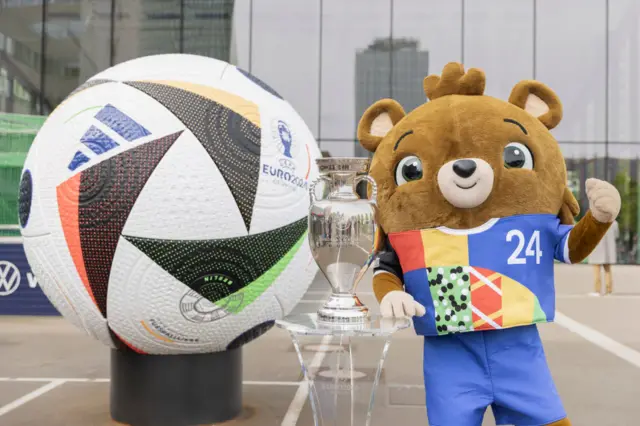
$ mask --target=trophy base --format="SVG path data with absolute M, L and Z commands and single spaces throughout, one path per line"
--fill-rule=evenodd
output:
M 359 299 L 355 294 L 341 294 L 333 293 L 324 305 L 317 313 L 317 319 L 322 322 L 355 324 L 365 322 L 369 317 L 369 310 Z

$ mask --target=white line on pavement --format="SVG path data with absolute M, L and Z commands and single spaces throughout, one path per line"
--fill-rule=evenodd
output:
M 640 353 L 628 347 L 589 327 L 572 319 L 561 313 L 556 311 L 555 318 L 555 323 L 581 336 L 586 340 L 607 351 L 625 360 L 640 369 Z
M 0 408 L 0 417 L 23 405 L 39 397 L 61 385 L 65 383 L 65 380 L 54 380 L 23 396 L 1 407 Z
M 597 299 L 595 300 L 601 299 L 605 300 L 610 299 L 636 299 L 640 298 L 640 294 L 610 294 L 605 296 L 597 297 L 592 296 L 588 294 L 561 294 L 556 296 L 559 299 Z
M 42 378 L 32 377 L 18 378 L 0 377 L 0 382 L 54 382 L 83 383 L 110 383 L 110 378 Z M 246 380 L 242 382 L 245 385 L 270 386 L 299 386 L 301 382 L 299 381 L 258 381 Z

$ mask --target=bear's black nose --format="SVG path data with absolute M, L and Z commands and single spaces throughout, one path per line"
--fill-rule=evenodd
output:
M 459 176 L 463 178 L 467 178 L 471 176 L 475 171 L 477 167 L 476 162 L 472 160 L 466 159 L 458 160 L 453 163 L 453 169 L 455 173 Z

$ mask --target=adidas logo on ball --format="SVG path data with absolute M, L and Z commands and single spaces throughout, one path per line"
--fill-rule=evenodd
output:
M 151 134 L 149 131 L 130 117 L 111 104 L 107 104 L 95 115 L 95 119 L 109 128 L 127 142 L 132 142 L 138 139 Z M 94 125 L 91 126 L 82 137 L 80 141 L 95 154 L 99 156 L 110 150 L 121 145 Z M 73 171 L 82 165 L 90 161 L 90 158 L 81 151 L 77 150 L 68 166 L 69 170 Z

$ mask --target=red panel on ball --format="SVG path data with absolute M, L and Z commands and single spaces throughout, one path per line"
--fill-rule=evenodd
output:
M 85 288 L 93 301 L 97 305 L 96 300 L 90 285 L 85 267 L 80 239 L 78 215 L 80 192 L 80 174 L 76 174 L 71 178 L 60 185 L 56 188 L 57 196 L 58 208 L 67 245 L 80 278 Z

